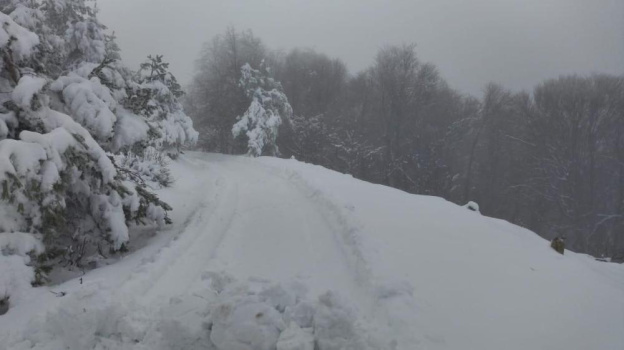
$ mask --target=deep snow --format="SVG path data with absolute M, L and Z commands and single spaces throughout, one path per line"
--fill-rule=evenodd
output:
M 172 188 L 161 190 L 158 195 L 173 206 L 174 225 L 145 239 L 145 245 L 114 264 L 56 286 L 27 290 L 18 297 L 7 315 L 0 316 L 0 349 L 275 349 L 279 350 L 318 349 L 624 349 L 624 266 L 598 262 L 587 256 L 567 251 L 562 257 L 551 249 L 548 242 L 529 231 L 433 197 L 411 195 L 391 188 L 370 184 L 320 167 L 289 160 L 190 153 L 170 165 L 176 182 Z M 146 232 L 135 233 L 133 244 L 143 244 Z

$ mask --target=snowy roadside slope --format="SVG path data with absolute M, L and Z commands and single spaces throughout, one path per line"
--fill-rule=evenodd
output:
M 307 191 L 312 200 L 322 206 L 341 223 L 343 240 L 351 247 L 354 266 L 368 276 L 368 285 L 377 291 L 379 302 L 390 308 L 396 319 L 405 321 L 404 327 L 421 326 L 413 332 L 424 332 L 425 340 L 432 348 L 464 349 L 624 349 L 624 266 L 597 262 L 588 256 L 567 251 L 564 256 L 554 253 L 547 242 L 532 232 L 504 221 L 485 217 L 436 197 L 416 196 L 383 186 L 374 185 L 319 167 L 291 160 L 262 158 L 256 161 L 271 168 L 277 175 Z
M 624 266 L 596 262 L 587 256 L 566 252 L 565 257 L 552 252 L 548 243 L 531 232 L 499 220 L 490 219 L 438 198 L 411 195 L 391 188 L 369 184 L 323 168 L 290 160 L 189 153 L 171 165 L 177 184 L 158 194 L 172 205 L 175 225 L 149 239 L 147 245 L 113 265 L 88 272 L 82 285 L 77 279 L 52 288 L 34 289 L 0 320 L 0 349 L 167 349 L 274 350 L 311 349 L 313 340 L 320 350 L 359 349 L 622 349 L 624 339 Z M 59 299 L 48 291 L 68 293 Z

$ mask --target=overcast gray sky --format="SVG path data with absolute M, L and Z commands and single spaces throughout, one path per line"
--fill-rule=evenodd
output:
M 438 66 L 444 78 L 454 87 L 464 92 L 479 96 L 486 82 L 494 81 L 515 90 L 528 89 L 544 79 L 570 73 L 588 74 L 594 72 L 624 74 L 624 0 L 311 0 L 99 0 L 100 16 L 103 23 L 116 32 L 126 63 L 134 68 L 149 54 L 162 53 L 171 64 L 172 72 L 185 84 L 191 80 L 195 61 L 203 43 L 224 31 L 230 24 L 238 29 L 250 29 L 271 48 L 286 50 L 296 47 L 308 47 L 343 60 L 353 73 L 370 66 L 378 49 L 387 44 L 416 43 L 419 57 Z

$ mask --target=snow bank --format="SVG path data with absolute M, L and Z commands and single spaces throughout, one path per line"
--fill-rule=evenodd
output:
M 308 288 L 299 281 L 285 284 L 278 284 L 263 280 L 252 279 L 244 283 L 236 282 L 233 278 L 215 274 L 207 274 L 208 282 L 210 286 L 215 278 L 218 293 L 207 309 L 207 322 L 212 343 L 220 350 L 238 349 L 253 350 L 270 350 L 276 348 L 282 350 L 303 350 L 316 348 L 320 350 L 363 349 L 377 348 L 372 340 L 367 339 L 364 329 L 359 327 L 357 313 L 347 300 L 330 291 L 318 296 L 316 300 L 308 298 Z
M 624 265 L 598 263 L 590 256 L 568 252 L 562 256 L 553 251 L 548 242 L 532 232 L 504 221 L 486 217 L 436 197 L 412 195 L 399 190 L 372 184 L 321 167 L 290 160 L 261 158 L 252 160 L 307 194 L 328 217 L 341 224 L 335 226 L 351 256 L 353 266 L 360 266 L 364 283 L 376 298 L 376 303 L 388 317 L 398 349 L 411 349 L 418 343 L 434 349 L 522 349 L 535 348 L 554 349 L 619 348 L 624 342 L 624 317 Z M 605 275 L 607 269 L 614 273 Z
M 203 276 L 206 288 L 194 290 L 192 294 L 177 296 L 155 308 L 151 305 L 143 305 L 127 295 L 111 293 L 109 285 L 98 283 L 87 285 L 63 297 L 52 309 L 35 320 L 26 332 L 12 338 L 9 342 L 11 349 L 55 350 L 60 349 L 76 350 L 87 349 L 143 349 L 164 350 L 177 349 L 252 350 L 309 350 L 372 349 L 372 344 L 364 340 L 366 336 L 356 323 L 357 316 L 346 300 L 331 292 L 322 295 L 314 302 L 305 297 L 306 291 L 299 282 L 284 286 L 265 281 L 251 280 L 240 283 L 224 273 L 207 272 Z M 296 317 L 303 307 L 310 314 L 309 319 Z

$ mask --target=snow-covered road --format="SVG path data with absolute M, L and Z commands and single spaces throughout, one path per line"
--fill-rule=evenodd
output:
M 214 162 L 229 190 L 227 203 L 222 204 L 216 218 L 218 223 L 228 223 L 213 230 L 217 240 L 212 246 L 210 257 L 213 258 L 213 268 L 226 270 L 238 278 L 258 277 L 278 282 L 285 282 L 295 279 L 308 280 L 313 292 L 320 293 L 330 289 L 336 289 L 350 295 L 357 295 L 359 291 L 355 274 L 349 270 L 345 250 L 330 218 L 325 217 L 316 204 L 308 198 L 309 195 L 293 184 L 280 177 L 270 168 L 230 159 L 226 166 L 219 166 L 219 162 Z
M 521 228 L 468 211 L 436 198 L 414 196 L 381 186 L 372 185 L 320 168 L 292 161 L 190 153 L 172 164 L 176 185 L 158 194 L 174 206 L 174 224 L 149 239 L 136 239 L 137 249 L 113 265 L 103 267 L 57 286 L 31 290 L 0 322 L 0 349 L 53 349 L 170 349 L 273 350 L 301 350 L 378 349 L 582 349 L 590 345 L 602 349 L 618 349 L 624 342 L 624 270 L 621 265 L 597 263 L 588 257 L 568 252 L 563 257 L 551 251 L 546 241 Z M 60 299 L 49 291 L 67 293 Z
M 331 223 L 332 218 L 326 217 L 319 205 L 310 199 L 308 193 L 282 177 L 270 167 L 251 163 L 245 159 L 213 155 L 208 159 L 203 155 L 190 155 L 187 159 L 214 181 L 198 185 L 189 190 L 203 194 L 201 201 L 184 224 L 180 235 L 159 253 L 159 259 L 168 262 L 147 274 L 153 279 L 142 292 L 146 300 L 181 295 L 190 289 L 204 271 L 226 271 L 237 279 L 244 280 L 255 278 L 280 283 L 300 280 L 310 287 L 310 293 L 318 295 L 328 290 L 334 290 L 362 301 L 366 298 L 356 271 L 351 271 L 349 264 L 349 247 L 344 247 L 336 223 Z
M 348 315 L 357 326 L 378 334 L 389 330 L 384 315 L 375 305 L 375 298 L 354 250 L 344 239 L 344 224 L 327 214 L 327 209 L 314 200 L 315 193 L 290 180 L 278 169 L 242 158 L 191 153 L 182 159 L 185 171 L 177 172 L 176 190 L 165 190 L 160 194 L 163 199 L 176 205 L 173 217 L 176 224 L 149 241 L 147 245 L 115 264 L 95 270 L 83 277 L 83 281 L 73 280 L 49 289 L 55 293 L 67 293 L 62 299 L 42 293 L 46 288 L 40 288 L 38 295 L 31 296 L 33 304 L 15 307 L 14 316 L 21 309 L 25 311 L 18 322 L 5 328 L 15 346 L 50 348 L 62 344 L 79 348 L 92 343 L 98 346 L 109 343 L 110 339 L 92 339 L 83 335 L 78 337 L 66 326 L 60 326 L 66 331 L 50 330 L 50 325 L 77 322 L 91 327 L 76 332 L 88 333 L 102 327 L 100 314 L 112 312 L 121 319 L 139 314 L 144 316 L 139 323 L 141 343 L 132 346 L 162 346 L 163 333 L 155 337 L 145 330 L 163 321 L 162 310 L 187 317 L 191 310 L 196 314 L 190 322 L 199 327 L 203 321 L 199 315 L 206 307 L 206 291 L 225 281 L 244 281 L 238 287 L 263 290 L 279 285 L 294 286 L 295 294 L 319 296 L 328 291 L 349 299 L 344 302 L 357 308 L 357 316 Z M 129 346 L 126 337 L 129 330 L 117 330 L 116 334 L 108 337 L 117 339 L 106 347 L 114 348 Z M 64 310 L 68 307 L 75 311 L 86 305 L 93 307 L 101 303 L 92 311 L 84 310 L 92 315 L 85 320 L 83 315 L 70 313 L 73 320 L 69 320 Z M 21 330 L 33 326 L 46 335 L 22 340 Z M 185 300 L 181 309 L 169 306 L 172 300 Z M 375 335 L 360 336 L 371 339 L 355 341 L 376 344 Z M 37 320 L 37 309 L 49 309 L 48 314 Z M 213 345 L 205 341 L 194 344 L 200 348 Z M 378 320 L 386 324 L 381 331 Z M 119 314 L 119 309 L 129 310 Z

